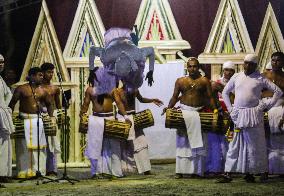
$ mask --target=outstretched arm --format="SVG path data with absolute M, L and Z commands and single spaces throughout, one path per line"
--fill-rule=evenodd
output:
M 142 103 L 153 103 L 158 106 L 159 106 L 159 107 L 163 105 L 163 102 L 161 100 L 157 99 L 151 99 L 143 97 L 142 96 L 139 91 L 140 90 L 137 90 L 136 95 L 137 99 Z
M 164 108 L 162 114 L 163 115 L 166 111 L 168 108 L 172 108 L 176 105 L 175 104 L 181 99 L 178 97 L 180 93 L 180 89 L 179 80 L 178 78 L 176 82 L 175 81 L 175 86 L 173 94 L 168 105 L 168 107 Z

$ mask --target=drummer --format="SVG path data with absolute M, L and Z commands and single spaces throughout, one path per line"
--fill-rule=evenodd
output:
M 135 114 L 135 97 L 142 103 L 153 103 L 160 107 L 164 103 L 158 99 L 151 99 L 143 97 L 140 93 L 138 89 L 135 89 L 127 87 L 126 84 L 120 81 L 120 85 L 117 88 L 113 90 L 112 95 L 117 105 L 120 114 L 120 118 L 124 118 L 127 121 L 131 120 L 132 126 L 129 133 L 128 140 L 122 142 L 122 152 L 123 172 L 135 172 L 135 165 L 139 174 L 150 175 L 151 166 L 148 151 L 148 146 L 146 138 L 144 134 L 143 130 L 134 130 L 133 116 L 131 115 Z
M 199 71 L 200 66 L 198 59 L 193 57 L 189 58 L 187 64 L 188 76 L 182 77 L 177 79 L 175 85 L 174 92 L 167 107 L 163 109 L 164 114 L 168 108 L 173 108 L 178 101 L 180 101 L 180 105 L 186 125 L 188 131 L 177 130 L 176 145 L 176 178 L 182 178 L 186 175 L 191 175 L 192 177 L 199 176 L 203 176 L 205 168 L 205 161 L 207 150 L 206 144 L 207 142 L 207 137 L 205 133 L 201 134 L 201 125 L 200 118 L 198 112 L 204 109 L 205 107 L 210 105 L 215 114 L 219 111 L 216 108 L 214 100 L 212 96 L 211 82 L 207 78 L 202 76 Z M 179 97 L 180 92 L 181 96 Z
M 18 178 L 27 178 L 35 176 L 38 168 L 38 155 L 37 150 L 38 146 L 37 137 L 38 136 L 37 132 L 39 131 L 39 146 L 40 150 L 39 161 L 39 168 L 42 175 L 45 175 L 46 169 L 46 140 L 45 135 L 43 129 L 43 123 L 40 113 L 44 104 L 47 108 L 48 114 L 52 117 L 53 121 L 55 120 L 53 117 L 53 110 L 50 97 L 44 89 L 40 85 L 43 79 L 43 75 L 40 68 L 36 67 L 32 67 L 28 72 L 28 78 L 27 76 L 28 83 L 21 85 L 16 88 L 9 105 L 13 112 L 17 102 L 19 101 L 19 116 L 23 119 L 24 123 L 24 128 L 25 134 L 24 138 L 20 138 L 15 142 L 16 146 L 16 158 L 17 172 Z M 38 128 L 37 123 L 39 119 L 39 126 Z
M 60 98 L 60 91 L 59 87 L 52 84 L 51 81 L 53 77 L 54 73 L 55 66 L 51 63 L 43 63 L 41 66 L 41 70 L 43 74 L 43 80 L 42 85 L 41 85 L 46 92 L 50 95 L 53 109 L 54 109 L 54 116 L 57 116 L 57 110 L 55 109 L 60 109 L 62 108 Z M 49 176 L 53 175 L 57 176 L 57 156 L 61 151 L 60 146 L 60 142 L 58 141 L 56 136 L 47 136 L 47 148 L 46 171 L 46 175 Z
M 90 85 L 85 92 L 84 101 L 80 112 L 81 122 L 82 124 L 82 118 L 88 118 L 88 122 L 87 143 L 86 147 L 85 154 L 89 159 L 91 164 L 91 170 L 92 178 L 96 179 L 100 177 L 110 178 L 123 176 L 121 164 L 121 159 L 120 140 L 114 138 L 104 137 L 103 133 L 104 131 L 104 119 L 114 119 L 112 102 L 113 102 L 111 95 L 107 94 L 98 94 L 98 83 L 96 78 L 101 79 L 100 77 L 104 77 L 104 74 L 101 75 L 102 72 L 99 70 L 96 73 L 90 69 L 90 73 L 88 81 Z M 92 103 L 92 115 L 88 115 L 88 111 L 90 103 Z M 103 176 L 98 176 L 99 173 Z M 101 69 L 105 68 L 98 68 Z

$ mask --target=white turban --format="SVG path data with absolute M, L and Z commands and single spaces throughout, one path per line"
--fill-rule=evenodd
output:
M 0 60 L 3 61 L 4 61 L 4 59 L 3 55 L 0 54 Z
M 271 62 L 268 62 L 266 66 L 265 67 L 266 70 L 272 70 L 272 67 Z
M 244 61 L 249 62 L 251 62 L 257 64 L 258 62 L 258 56 L 254 54 L 249 54 L 245 56 Z
M 224 61 L 223 68 L 224 69 L 235 69 L 235 64 L 231 61 L 226 61 L 225 63 Z

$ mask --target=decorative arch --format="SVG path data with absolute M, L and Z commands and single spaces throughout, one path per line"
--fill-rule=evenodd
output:
M 261 67 L 261 71 L 265 70 L 265 66 L 269 63 L 272 53 L 276 52 L 277 51 L 284 51 L 284 42 L 282 34 L 279 25 L 272 7 L 270 3 L 269 4 L 267 8 L 265 16 L 260 33 L 257 44 L 256 49 L 256 53 L 259 57 L 259 64 Z

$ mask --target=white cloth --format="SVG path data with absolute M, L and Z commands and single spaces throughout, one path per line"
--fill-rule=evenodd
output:
M 127 156 L 125 156 L 121 157 L 125 160 L 122 161 L 125 162 L 124 166 L 128 168 L 129 167 L 131 171 L 133 166 L 130 162 L 128 165 L 129 160 L 134 159 L 136 165 L 136 169 L 137 169 L 139 174 L 146 172 L 151 170 L 151 166 L 149 157 L 148 148 L 148 143 L 143 131 L 144 130 L 135 130 L 134 127 L 133 115 L 128 115 L 129 118 L 132 122 L 132 126 L 130 130 L 131 137 L 128 137 L 128 145 L 124 145 L 122 148 L 122 154 L 127 154 Z M 118 119 L 123 119 L 123 115 L 117 115 Z M 127 153 L 123 152 L 125 151 L 129 153 Z M 132 149 L 127 149 L 127 148 L 131 148 Z
M 48 147 L 50 152 L 56 154 L 61 153 L 61 149 L 59 140 L 58 140 L 57 136 L 47 136 Z M 57 117 L 57 110 L 54 110 L 53 116 Z M 58 134 L 58 130 L 57 128 L 57 133 L 55 134 Z
M 198 111 L 203 108 L 202 107 L 196 108 L 192 107 L 182 104 L 180 104 L 180 108 L 181 108 L 184 120 L 186 125 L 188 138 L 191 146 L 191 148 L 198 148 L 203 147 L 202 135 L 201 130 L 201 122 L 200 117 Z
M 12 176 L 12 142 L 11 144 L 10 134 L 9 134 L 6 132 L 0 132 L 0 169 L 0 176 Z
M 20 112 L 20 117 L 24 119 L 25 138 L 26 140 L 27 148 L 30 149 L 37 149 L 38 144 L 38 140 L 37 135 L 38 137 L 38 130 L 39 132 L 39 145 L 40 149 L 45 148 L 47 144 L 43 127 L 43 122 L 41 117 L 38 118 L 38 115 L 36 114 L 29 114 Z M 39 119 L 39 127 L 37 125 Z
M 229 144 L 229 149 L 227 153 L 225 167 L 225 172 L 229 172 L 246 173 L 256 174 L 263 173 L 268 171 L 268 163 L 267 152 L 264 127 L 262 122 L 259 126 L 251 128 L 243 128 L 240 132 L 234 133 L 233 140 Z
M 14 132 L 14 128 L 12 120 L 12 112 L 8 105 L 11 99 L 12 95 L 12 94 L 9 88 L 6 84 L 2 77 L 0 75 L 0 129 L 0 176 L 11 176 L 12 174 L 12 147 L 11 143 L 10 134 Z M 3 56 L 2 55 L 2 60 L 4 60 Z
M 12 94 L 9 88 L 6 84 L 2 77 L 0 75 L 0 93 L 1 91 L 0 100 L 0 132 L 7 132 L 10 134 L 14 132 L 14 128 L 12 118 L 12 112 L 8 105 L 12 97 Z
M 258 56 L 254 54 L 247 54 L 244 59 L 245 62 L 251 62 L 257 64 L 258 62 Z
M 107 117 L 101 117 L 90 115 L 89 116 L 88 127 L 87 140 L 88 138 L 87 145 L 85 152 L 85 155 L 90 159 L 99 159 L 101 156 L 103 142 L 104 124 L 104 119 L 114 119 L 114 117 L 113 116 Z
M 268 118 L 270 130 L 270 133 L 279 133 L 280 131 L 278 127 L 279 123 L 282 118 L 284 109 L 284 107 L 280 105 L 281 106 L 276 106 L 272 108 L 268 111 Z
M 98 159 L 97 172 L 98 173 L 104 173 L 116 176 L 117 177 L 121 177 L 123 176 L 122 169 L 121 155 L 120 140 L 118 139 L 111 138 L 105 137 L 103 141 L 102 154 L 102 156 Z
M 36 172 L 38 169 L 38 154 L 36 149 L 28 149 L 26 143 L 25 139 L 19 138 L 15 140 L 16 161 L 17 171 L 17 176 L 20 178 L 25 178 L 35 176 Z M 43 176 L 46 172 L 46 152 L 45 147 L 44 149 L 40 149 L 39 164 L 39 170 Z
M 224 61 L 223 68 L 224 69 L 235 69 L 235 64 L 231 61 L 226 61 L 225 63 Z

